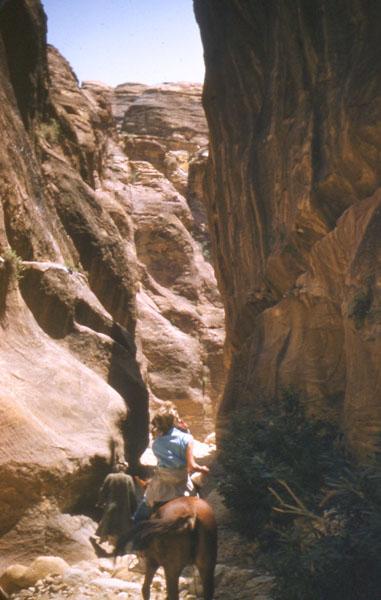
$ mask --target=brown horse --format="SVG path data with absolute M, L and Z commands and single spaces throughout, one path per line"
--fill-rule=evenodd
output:
M 126 542 L 133 537 L 135 547 L 143 552 L 146 560 L 146 567 L 145 578 L 142 590 L 144 600 L 150 600 L 150 587 L 154 576 L 159 566 L 163 566 L 165 574 L 167 590 L 167 600 L 178 600 L 179 596 L 178 582 L 182 571 L 186 565 L 193 564 L 197 566 L 202 582 L 204 600 L 213 600 L 214 588 L 214 572 L 217 554 L 217 527 L 213 511 L 207 502 L 197 497 L 180 497 L 167 502 L 159 508 L 149 520 L 142 522 L 136 526 L 131 534 L 121 536 L 117 545 L 116 554 L 120 555 L 124 553 Z

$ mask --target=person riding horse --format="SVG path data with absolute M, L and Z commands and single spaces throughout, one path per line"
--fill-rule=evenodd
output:
M 152 450 L 157 460 L 157 466 L 153 476 L 148 484 L 143 498 L 133 518 L 135 523 L 148 518 L 156 507 L 174 498 L 194 494 L 194 486 L 189 474 L 196 472 L 208 474 L 209 470 L 207 466 L 199 465 L 196 461 L 193 454 L 193 436 L 185 428 L 185 424 L 181 422 L 174 408 L 162 407 L 151 420 L 153 439 Z
M 204 500 L 198 497 L 189 497 L 193 492 L 193 485 L 190 479 L 190 473 L 205 474 L 209 472 L 208 467 L 199 465 L 193 455 L 193 438 L 174 410 L 163 407 L 153 418 L 151 423 L 154 440 L 151 448 L 157 460 L 156 470 L 146 489 L 145 495 L 134 516 L 135 527 L 128 533 L 120 536 L 115 547 L 114 558 L 133 552 L 139 556 L 139 563 L 132 568 L 145 573 L 142 590 L 143 600 L 150 600 L 150 587 L 155 573 L 160 565 L 164 569 L 168 600 L 179 600 L 179 577 L 186 565 L 195 565 L 199 573 L 203 589 L 203 600 L 212 600 L 214 595 L 214 573 L 217 555 L 217 526 L 212 507 Z

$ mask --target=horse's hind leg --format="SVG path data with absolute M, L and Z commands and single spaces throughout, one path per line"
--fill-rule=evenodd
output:
M 213 600 L 214 592 L 214 565 L 210 564 L 211 565 L 206 565 L 198 566 L 198 571 L 199 571 L 203 589 L 203 600 Z
M 159 566 L 157 562 L 152 559 L 146 558 L 146 566 L 145 577 L 142 589 L 143 600 L 150 600 L 150 587 L 154 576 Z
M 204 600 L 213 600 L 214 592 L 214 573 L 217 555 L 217 541 L 215 533 L 209 534 L 205 532 L 200 532 L 196 550 L 195 563 L 200 574 L 203 590 L 203 596 Z
M 181 572 L 182 568 L 178 568 L 173 565 L 170 567 L 164 565 L 165 576 L 166 580 L 167 594 L 167 600 L 179 600 L 179 579 Z

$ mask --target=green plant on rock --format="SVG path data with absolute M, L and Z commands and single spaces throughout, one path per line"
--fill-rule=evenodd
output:
M 267 557 L 267 565 L 276 577 L 273 597 L 277 600 L 376 600 L 381 588 L 381 462 L 378 460 L 368 465 L 351 464 L 334 478 L 327 482 L 329 491 L 328 499 L 324 506 L 316 506 L 316 518 L 324 525 L 318 528 L 312 519 L 305 519 L 302 524 L 296 522 L 293 527 L 275 530 L 272 550 Z
M 50 144 L 56 144 L 60 142 L 62 132 L 61 131 L 60 123 L 56 119 L 52 118 L 46 122 L 41 122 L 38 126 L 37 130 L 37 134 L 47 142 Z
M 2 255 L 3 260 L 5 269 L 9 276 L 9 278 L 13 278 L 17 280 L 21 279 L 23 275 L 22 274 L 25 268 L 23 264 L 22 258 L 11 248 L 7 248 Z

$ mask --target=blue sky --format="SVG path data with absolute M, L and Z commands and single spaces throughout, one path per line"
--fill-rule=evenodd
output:
M 201 44 L 198 27 L 194 17 L 192 0 L 41 0 L 48 18 L 48 41 L 59 49 L 72 66 L 80 81 L 88 79 L 102 81 L 110 86 L 130 81 L 153 84 L 165 81 L 182 81 L 203 82 L 204 68 Z

